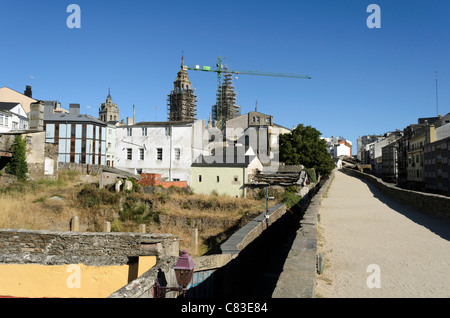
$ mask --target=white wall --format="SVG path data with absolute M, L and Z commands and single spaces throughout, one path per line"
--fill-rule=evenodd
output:
M 192 133 L 196 130 L 202 131 L 202 121 L 197 121 L 192 125 L 172 126 L 172 134 L 165 133 L 167 127 L 161 126 L 151 126 L 151 122 L 146 126 L 137 125 L 125 126 L 118 126 L 116 129 L 116 136 L 115 167 L 133 173 L 137 173 L 139 169 L 144 173 L 157 173 L 161 174 L 162 179 L 173 181 L 173 179 L 190 182 L 190 168 L 193 161 L 201 152 L 201 142 L 197 141 L 203 137 L 201 135 Z M 162 160 L 157 160 L 157 149 L 162 148 Z M 131 149 L 132 155 L 131 161 L 127 157 L 127 149 Z M 147 136 L 142 136 L 142 127 L 147 127 Z M 140 149 L 143 149 L 144 159 L 140 159 Z M 179 149 L 180 155 L 179 159 L 176 158 L 176 149 Z M 132 131 L 132 135 L 128 136 L 127 131 L 130 127 Z

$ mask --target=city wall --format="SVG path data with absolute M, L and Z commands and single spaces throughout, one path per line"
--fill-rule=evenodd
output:
M 316 190 L 305 210 L 291 247 L 290 251 L 283 266 L 283 270 L 278 280 L 272 295 L 273 298 L 314 298 L 315 294 L 317 267 L 317 263 L 318 225 L 318 216 L 321 203 L 324 194 L 328 189 L 334 177 L 335 169 L 330 175 Z
M 373 185 L 384 194 L 401 202 L 412 206 L 432 215 L 446 218 L 450 218 L 450 197 L 442 195 L 416 191 L 400 188 L 393 184 L 384 182 L 383 180 L 372 175 L 349 168 L 344 168 L 343 171 L 348 174 L 366 181 Z

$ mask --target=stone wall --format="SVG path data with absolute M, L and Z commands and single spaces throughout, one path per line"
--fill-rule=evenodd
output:
M 315 298 L 316 274 L 316 261 L 318 238 L 318 213 L 323 195 L 328 189 L 333 179 L 335 171 L 333 171 L 325 182 L 317 188 L 315 193 L 306 209 L 300 222 L 300 226 L 297 232 L 289 253 L 284 264 L 283 269 L 278 280 L 272 296 L 274 298 Z
M 112 265 L 119 265 L 126 264 L 130 257 L 143 256 L 152 256 L 161 257 L 165 255 L 172 256 L 178 256 L 179 245 L 177 237 L 169 234 L 114 233 L 92 232 L 62 232 L 39 230 L 6 229 L 0 231 L 0 263 L 29 263 L 52 264 L 64 264 L 83 263 L 87 265 L 105 264 Z
M 428 193 L 404 189 L 400 188 L 393 184 L 387 183 L 381 179 L 369 174 L 352 169 L 344 168 L 343 171 L 350 175 L 366 181 L 373 185 L 384 194 L 401 202 L 412 206 L 430 214 L 446 218 L 450 218 L 450 197 L 442 195 Z

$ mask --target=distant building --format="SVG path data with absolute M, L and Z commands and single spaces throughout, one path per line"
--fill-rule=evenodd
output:
M 246 197 L 247 193 L 247 185 L 255 174 L 257 170 L 262 171 L 262 165 L 257 156 L 244 154 L 240 155 L 238 153 L 237 147 L 228 147 L 232 149 L 223 149 L 221 160 L 217 160 L 217 156 L 201 156 L 192 164 L 191 171 L 191 179 L 190 186 L 195 193 L 210 194 L 214 192 L 220 195 L 226 195 L 236 197 Z
M 24 94 L 18 92 L 7 87 L 1 87 L 0 90 L 0 102 L 16 103 L 20 103 L 27 114 L 30 112 L 30 106 L 33 102 L 34 103 L 38 101 L 30 96 L 32 96 L 31 87 L 32 86 L 27 86 L 24 92 Z
M 332 136 L 331 138 L 321 138 L 325 140 L 326 140 L 327 144 L 326 147 L 328 152 L 332 157 L 334 159 L 341 158 L 345 156 L 350 157 L 352 156 L 352 142 L 342 137 L 336 137 Z
M 204 144 L 202 140 L 206 128 L 200 120 L 195 121 L 155 122 L 140 122 L 133 125 L 118 126 L 116 129 L 116 136 L 115 167 L 135 174 L 150 173 L 161 174 L 161 181 L 185 181 L 189 182 L 190 176 L 190 170 L 192 162 L 202 153 Z
M 264 114 L 256 111 L 252 111 L 228 120 L 225 124 L 226 127 L 225 132 L 226 141 L 229 146 L 244 145 L 247 151 L 251 147 L 263 165 L 268 165 L 272 159 L 278 159 L 277 155 L 279 150 L 279 137 L 281 134 L 290 133 L 291 130 L 282 126 L 275 124 L 272 115 Z
M 450 195 L 450 137 L 449 137 L 430 143 L 424 147 L 424 181 L 425 189 L 429 191 L 446 195 Z
M 99 110 L 99 120 L 109 123 L 117 123 L 119 120 L 119 110 L 116 103 L 113 103 L 113 102 L 109 89 L 108 94 L 108 95 L 104 104 L 103 102 Z
M 28 118 L 27 114 L 21 104 L 16 102 L 0 102 L 0 133 L 5 132 L 15 131 L 22 130 L 28 130 Z
M 107 125 L 106 123 L 88 115 L 80 114 L 80 104 L 70 104 L 69 109 L 69 113 L 54 113 L 52 104 L 46 104 L 44 111 L 44 122 L 46 134 L 46 142 L 54 143 L 58 145 L 58 162 L 63 163 L 72 163 L 87 164 L 106 165 L 106 147 Z
M 221 110 L 219 114 L 218 102 L 212 106 L 212 120 L 215 126 L 222 130 L 226 127 L 226 123 L 230 120 L 241 115 L 240 106 L 236 105 L 236 95 L 235 89 L 232 82 L 232 74 L 228 73 L 224 73 L 223 77 L 223 82 L 221 88 L 221 97 L 220 101 L 221 105 Z
M 181 67 L 180 71 L 177 73 L 177 77 L 173 84 L 174 84 L 174 89 L 170 93 L 167 98 L 168 116 L 168 121 L 191 121 L 196 120 L 196 104 L 197 100 L 193 89 L 191 89 L 191 83 L 189 80 L 187 72 L 184 66 L 183 59 L 182 57 Z

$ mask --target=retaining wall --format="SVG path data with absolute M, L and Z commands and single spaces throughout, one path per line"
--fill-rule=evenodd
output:
M 350 175 L 369 182 L 384 194 L 390 197 L 412 206 L 430 214 L 446 218 L 450 218 L 450 197 L 442 195 L 416 191 L 400 188 L 393 184 L 384 182 L 383 180 L 374 176 L 354 169 L 344 168 L 342 171 Z

